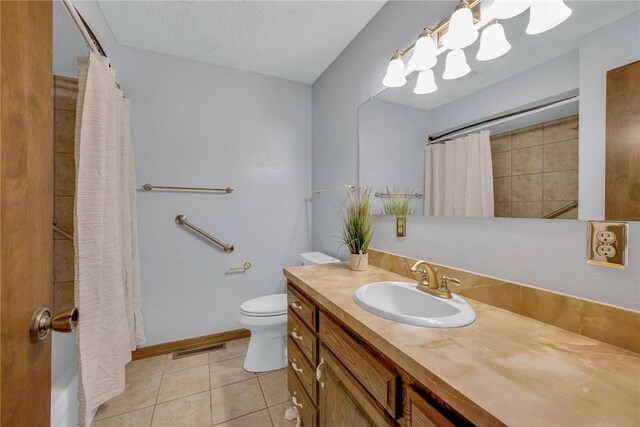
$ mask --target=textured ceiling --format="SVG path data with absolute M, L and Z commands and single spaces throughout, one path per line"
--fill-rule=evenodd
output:
M 112 31 L 120 44 L 175 56 L 207 62 L 265 74 L 310 84 L 314 82 L 379 10 L 384 5 L 383 1 L 105 1 L 99 1 L 99 5 Z

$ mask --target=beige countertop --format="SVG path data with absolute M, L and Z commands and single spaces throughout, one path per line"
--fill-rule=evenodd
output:
M 363 284 L 388 280 L 410 282 L 407 278 L 373 266 L 364 272 L 350 271 L 345 263 L 285 268 L 284 273 L 287 278 L 326 309 L 386 355 L 417 380 L 474 423 L 484 425 L 497 421 L 514 426 L 640 426 L 640 354 L 607 344 L 498 308 L 464 297 L 478 314 L 474 324 L 461 328 L 439 329 L 418 327 L 383 319 L 360 308 L 353 300 L 352 292 Z

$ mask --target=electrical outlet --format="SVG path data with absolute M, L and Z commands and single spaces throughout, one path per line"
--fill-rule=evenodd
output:
M 601 256 L 603 256 L 607 258 L 611 258 L 615 257 L 616 253 L 616 249 L 611 245 L 605 244 L 601 245 L 598 245 L 596 249 L 596 253 Z
M 616 236 L 614 232 L 610 231 L 600 231 L 596 233 L 596 239 L 601 243 L 607 243 L 611 244 L 612 243 L 616 240 Z
M 587 249 L 588 263 L 596 265 L 618 268 L 627 268 L 627 261 L 626 251 L 628 244 L 628 225 L 624 223 L 603 222 L 597 221 L 592 221 L 588 223 L 588 230 Z

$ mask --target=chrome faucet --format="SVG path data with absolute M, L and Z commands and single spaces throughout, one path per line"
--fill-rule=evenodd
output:
M 411 267 L 409 271 L 420 275 L 420 282 L 417 286 L 418 290 L 422 291 L 441 298 L 450 299 L 453 297 L 448 287 L 449 282 L 461 284 L 460 280 L 442 275 L 442 280 L 438 279 L 438 272 L 437 268 L 432 266 L 424 261 L 418 261 Z

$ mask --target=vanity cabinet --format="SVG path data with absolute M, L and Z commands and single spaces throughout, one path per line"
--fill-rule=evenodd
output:
M 456 425 L 470 425 L 467 420 L 451 410 L 417 381 L 409 376 L 392 361 L 387 359 L 382 352 L 363 340 L 346 325 L 337 320 L 320 305 L 289 281 L 288 286 L 288 383 L 289 391 L 298 407 L 304 426 L 336 427 L 349 426 L 450 427 Z
M 322 344 L 320 350 L 320 359 L 325 363 L 321 366 L 319 410 L 319 426 L 324 427 L 346 426 L 355 427 L 380 426 L 396 426 L 395 422 L 377 405 L 375 400 L 327 347 Z
M 406 425 L 409 427 L 453 427 L 456 425 L 452 422 L 439 411 L 424 398 L 419 393 L 413 386 L 408 386 L 406 389 L 407 409 L 406 420 L 407 420 Z

